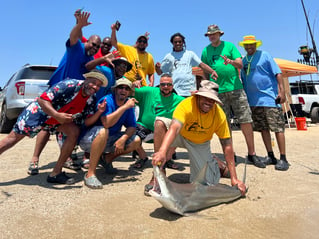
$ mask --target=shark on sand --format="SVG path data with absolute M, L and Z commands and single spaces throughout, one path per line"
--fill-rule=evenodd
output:
M 207 163 L 197 177 L 197 178 L 193 183 L 181 184 L 170 181 L 160 169 L 157 165 L 153 167 L 154 171 L 155 183 L 153 189 L 149 191 L 149 194 L 163 205 L 167 209 L 170 211 L 183 216 L 188 216 L 190 212 L 193 212 L 223 203 L 227 203 L 235 200 L 241 197 L 241 193 L 239 189 L 225 184 L 207 185 L 205 182 L 205 178 L 207 167 Z M 245 167 L 244 178 L 244 182 L 245 180 L 246 168 Z

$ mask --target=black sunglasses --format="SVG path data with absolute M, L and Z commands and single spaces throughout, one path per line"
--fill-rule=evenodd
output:
M 92 46 L 97 48 L 101 48 L 99 47 L 101 46 L 93 42 L 91 42 Z
M 162 87 L 167 86 L 172 86 L 174 84 L 170 83 L 160 83 L 160 86 L 164 86 Z
M 112 47 L 112 44 L 107 43 L 103 42 L 101 43 L 104 45 L 110 47 Z
M 138 40 L 138 43 L 142 43 L 146 44 L 148 42 L 145 40 Z

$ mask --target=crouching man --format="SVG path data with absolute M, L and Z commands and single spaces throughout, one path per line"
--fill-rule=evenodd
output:
M 234 158 L 234 153 L 230 133 L 225 114 L 219 104 L 222 104 L 218 96 L 218 84 L 207 80 L 203 80 L 198 92 L 193 96 L 187 98 L 179 104 L 173 114 L 173 119 L 158 152 L 154 153 L 152 161 L 153 165 L 163 165 L 167 159 L 167 153 L 171 147 L 181 147 L 187 149 L 190 157 L 190 182 L 194 181 L 203 167 L 208 163 L 208 168 L 206 174 L 206 183 L 211 184 L 215 184 L 219 183 L 220 177 L 220 172 L 218 164 L 211 154 L 210 142 L 215 132 L 219 138 L 230 174 L 231 182 L 232 186 L 237 185 L 242 194 L 245 195 L 246 187 L 244 183 L 237 179 Z
M 68 79 L 61 81 L 47 90 L 39 97 L 29 104 L 18 117 L 17 121 L 9 135 L 0 141 L 0 154 L 1 154 L 12 147 L 26 136 L 30 137 L 34 137 L 42 130 L 54 132 L 61 132 L 66 135 L 66 139 L 63 144 L 56 164 L 53 170 L 47 177 L 47 183 L 73 184 L 75 180 L 65 174 L 62 170 L 63 165 L 72 152 L 77 142 L 78 137 L 80 133 L 80 126 L 84 120 L 94 108 L 96 103 L 95 98 L 95 93 L 99 90 L 101 86 L 107 86 L 107 78 L 101 73 L 97 71 L 92 71 L 83 75 L 85 80 Z M 82 116 L 78 120 L 75 116 L 82 112 Z M 37 140 L 36 144 L 40 144 Z
M 134 98 L 128 99 L 132 92 L 132 82 L 125 78 L 120 78 L 112 88 L 112 93 L 101 98 L 98 103 L 105 101 L 107 102 L 106 110 L 102 114 L 99 121 L 94 126 L 88 130 L 80 141 L 79 146 L 86 152 L 90 152 L 90 163 L 88 171 L 84 177 L 84 182 L 86 186 L 95 189 L 99 189 L 103 187 L 102 183 L 96 178 L 96 168 L 100 159 L 100 162 L 108 174 L 117 174 L 117 169 L 112 167 L 112 161 L 117 157 L 131 152 L 139 147 L 141 140 L 135 135 L 136 127 L 136 121 L 134 111 L 134 106 L 137 101 Z M 126 129 L 123 133 L 121 130 L 123 125 Z

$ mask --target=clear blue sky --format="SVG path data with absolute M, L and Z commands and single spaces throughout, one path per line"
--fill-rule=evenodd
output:
M 131 1 L 125 0 L 117 1 L 63 0 L 48 1 L 44 0 L 23 1 L 19 0 L 1 1 L 1 8 L 0 21 L 2 34 L 0 40 L 1 49 L 0 72 L 0 86 L 4 85 L 11 75 L 23 65 L 27 63 L 34 64 L 48 64 L 57 65 L 65 52 L 65 43 L 75 22 L 73 14 L 76 9 L 84 7 L 84 10 L 91 12 L 90 20 L 92 24 L 84 28 L 83 32 L 86 37 L 96 33 L 102 37 L 109 36 L 111 32 L 110 27 L 117 19 L 123 24 L 118 34 L 118 41 L 127 44 L 134 44 L 138 35 L 150 31 L 150 37 L 148 50 L 153 56 L 155 61 L 161 61 L 166 54 L 171 51 L 172 47 L 169 41 L 171 35 L 180 31 L 186 38 L 187 49 L 193 51 L 200 57 L 203 48 L 210 43 L 204 35 L 209 24 L 217 24 L 225 33 L 221 40 L 229 41 L 235 43 L 242 54 L 245 54 L 244 50 L 237 45 L 244 35 L 252 34 L 264 42 L 260 49 L 268 51 L 273 57 L 296 61 L 300 56 L 298 52 L 299 46 L 307 44 L 312 46 L 300 0 L 285 0 L 271 1 L 267 0 L 225 1 L 202 0 L 192 1 L 174 1 L 170 0 L 152 1 Z M 314 28 L 314 34 L 318 49 L 319 41 L 319 7 L 318 0 L 303 0 L 309 14 L 310 26 Z

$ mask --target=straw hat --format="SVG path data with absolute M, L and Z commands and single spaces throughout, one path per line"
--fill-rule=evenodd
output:
M 120 85 L 125 85 L 129 87 L 130 87 L 131 91 L 132 89 L 132 82 L 126 78 L 123 77 L 117 80 L 116 81 L 114 86 L 112 86 L 112 90 L 113 89 Z
M 243 37 L 243 41 L 239 42 L 239 45 L 243 47 L 244 47 L 245 44 L 252 44 L 256 43 L 256 47 L 258 47 L 262 45 L 262 41 L 260 40 L 256 40 L 255 36 L 253 35 L 248 35 Z
M 218 84 L 215 83 L 211 81 L 207 80 L 202 80 L 200 83 L 201 87 L 200 85 L 199 91 L 194 94 L 206 97 L 214 100 L 218 103 L 222 105 L 222 101 L 219 99 L 218 94 L 218 88 L 219 88 Z
M 104 74 L 97 70 L 93 70 L 85 74 L 83 74 L 83 75 L 85 79 L 90 78 L 94 78 L 100 80 L 102 82 L 102 86 L 105 87 L 108 85 L 108 80 Z

